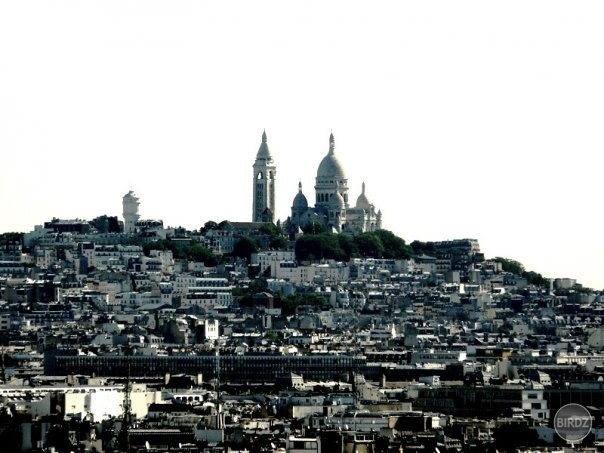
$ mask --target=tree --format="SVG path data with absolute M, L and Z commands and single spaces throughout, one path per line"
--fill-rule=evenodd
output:
M 282 230 L 277 226 L 271 223 L 267 223 L 260 226 L 259 232 L 268 236 L 269 238 L 269 247 L 272 249 L 285 249 L 288 243 L 284 235 Z
M 266 278 L 262 277 L 259 277 L 252 280 L 251 281 L 249 285 L 248 291 L 249 295 L 251 295 L 262 292 L 268 292 L 268 284 Z
M 549 280 L 544 277 L 539 273 L 538 273 L 531 271 L 527 271 L 522 274 L 522 275 L 525 279 L 526 278 L 528 283 L 534 285 L 543 287 L 547 287 L 549 284 Z
M 435 256 L 437 253 L 433 242 L 424 242 L 416 240 L 411 242 L 410 246 L 414 255 L 424 255 Z
M 284 315 L 290 315 L 295 314 L 297 307 L 301 305 L 308 305 L 322 307 L 326 307 L 328 304 L 327 300 L 321 296 L 310 295 L 294 294 L 293 295 L 281 296 L 282 311 Z
M 322 233 L 318 234 L 304 235 L 297 239 L 295 246 L 296 258 L 299 260 L 311 260 L 325 259 L 344 260 L 348 258 L 342 249 L 337 235 L 332 233 Z
M 314 220 L 312 220 L 303 226 L 301 228 L 304 234 L 319 234 L 327 232 L 327 231 L 324 225 L 318 221 Z
M 217 265 L 217 260 L 215 256 L 212 251 L 200 244 L 196 243 L 190 245 L 186 251 L 188 259 L 195 262 L 203 262 L 207 266 L 211 267 Z
M 218 229 L 218 225 L 216 222 L 212 221 L 206 221 L 202 229 L 200 230 L 201 234 L 204 234 L 211 230 L 215 230 Z
M 24 233 L 20 232 L 8 232 L 0 234 L 0 241 L 7 240 L 5 241 L 17 242 L 15 241 L 21 242 L 23 241 Z
M 271 223 L 263 223 L 259 228 L 260 233 L 268 235 L 270 237 L 277 236 L 281 236 L 282 232 L 278 227 Z
M 295 247 L 295 253 L 297 260 L 310 261 L 320 258 L 322 252 L 321 251 L 320 239 L 315 235 L 305 235 L 300 237 L 296 240 Z
M 393 234 L 391 231 L 381 229 L 374 232 L 374 233 L 380 240 L 384 249 L 383 257 L 390 259 L 408 259 L 411 257 L 412 251 L 411 247 L 407 245 L 403 239 Z
M 358 247 L 355 241 L 353 236 L 343 233 L 338 235 L 338 240 L 340 248 L 341 249 L 346 261 L 349 261 L 351 257 L 356 257 L 360 256 Z
M 175 259 L 182 259 L 186 258 L 186 254 L 181 243 L 167 239 L 161 239 L 156 241 L 150 242 L 143 245 L 143 253 L 147 256 L 149 256 L 151 250 L 158 250 L 163 251 L 167 250 L 171 251 Z
M 384 251 L 384 247 L 379 237 L 375 233 L 368 232 L 357 235 L 354 239 L 361 256 L 365 257 L 382 258 Z
M 260 245 L 255 239 L 247 237 L 242 237 L 236 241 L 233 247 L 232 255 L 237 257 L 244 258 L 249 262 L 251 259 L 251 254 L 260 251 Z
M 519 262 L 515 260 L 500 257 L 496 257 L 493 261 L 501 263 L 502 267 L 502 270 L 506 272 L 510 272 L 516 275 L 522 276 L 525 271 L 524 266 Z

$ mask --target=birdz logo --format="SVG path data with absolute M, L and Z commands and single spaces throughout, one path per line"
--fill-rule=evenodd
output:
M 582 405 L 571 403 L 563 406 L 557 411 L 554 417 L 554 426 L 555 430 L 560 437 L 567 442 L 571 443 L 578 442 L 585 438 L 591 430 L 592 424 L 592 419 L 588 410 Z

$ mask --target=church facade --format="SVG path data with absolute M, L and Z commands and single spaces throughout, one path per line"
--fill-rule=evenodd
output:
M 298 183 L 298 192 L 294 197 L 291 209 L 291 213 L 283 225 L 284 229 L 291 235 L 295 235 L 301 232 L 302 227 L 314 221 L 323 225 L 328 231 L 337 232 L 346 232 L 354 234 L 382 229 L 382 213 L 368 199 L 365 193 L 365 183 L 362 184 L 361 194 L 357 198 L 354 206 L 350 205 L 348 181 L 343 167 L 335 153 L 335 140 L 332 132 L 329 139 L 329 151 L 319 164 L 315 180 L 315 194 L 314 207 L 309 206 L 308 200 L 302 190 L 302 184 Z M 253 221 L 258 222 L 267 221 L 274 222 L 275 204 L 275 185 L 276 167 L 268 147 L 265 131 L 262 136 L 262 141 L 254 163 Z

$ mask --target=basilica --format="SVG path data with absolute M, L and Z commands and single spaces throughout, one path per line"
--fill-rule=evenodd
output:
M 291 235 L 297 235 L 304 226 L 314 221 L 319 222 L 332 232 L 346 232 L 354 234 L 381 229 L 382 215 L 368 199 L 365 193 L 365 183 L 362 184 L 361 193 L 358 197 L 354 206 L 349 205 L 348 182 L 344 169 L 335 153 L 335 140 L 332 132 L 329 139 L 329 151 L 319 164 L 315 181 L 315 207 L 310 207 L 307 199 L 303 192 L 301 183 L 298 184 L 298 192 L 294 197 L 291 209 L 291 213 L 283 225 L 284 229 Z M 277 170 L 268 146 L 266 132 L 262 136 L 262 141 L 253 166 L 253 222 L 275 222 L 275 182 Z

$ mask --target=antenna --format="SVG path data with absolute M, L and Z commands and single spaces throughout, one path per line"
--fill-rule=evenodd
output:
M 130 443 L 129 432 L 132 421 L 131 402 L 131 383 L 130 379 L 131 373 L 131 364 L 129 359 L 127 359 L 127 371 L 126 382 L 124 390 L 125 394 L 124 396 L 122 421 L 122 425 L 118 437 L 118 452 L 130 452 Z M 125 355 L 130 356 L 130 351 L 128 348 Z
M 4 346 L 1 346 L 0 348 L 1 364 L 0 375 L 0 379 L 4 384 L 6 380 L 5 364 L 5 361 Z
M 215 361 L 216 366 L 215 375 L 216 387 L 217 397 L 219 401 L 220 399 L 220 386 L 221 382 L 220 381 L 221 377 L 220 373 L 221 373 L 220 365 L 221 367 L 220 360 L 220 347 L 217 341 L 216 346 L 216 352 L 215 350 L 216 358 L 216 363 Z

